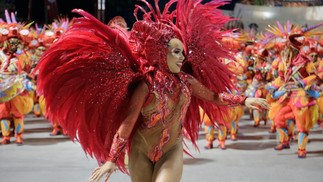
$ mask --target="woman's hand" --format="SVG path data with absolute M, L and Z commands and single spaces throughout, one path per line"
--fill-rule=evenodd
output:
M 100 167 L 97 167 L 92 173 L 91 177 L 89 179 L 90 182 L 98 182 L 104 174 L 108 174 L 107 175 L 105 179 L 105 182 L 107 182 L 110 176 L 114 171 L 115 173 L 116 168 L 116 164 L 112 162 L 108 161 L 105 164 Z
M 245 101 L 245 107 L 246 105 L 249 109 L 262 110 L 260 111 L 269 109 L 269 105 L 266 100 L 267 99 L 259 98 L 254 98 L 248 97 Z

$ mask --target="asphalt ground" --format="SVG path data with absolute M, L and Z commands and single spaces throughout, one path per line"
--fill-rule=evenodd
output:
M 273 148 L 277 143 L 276 135 L 268 133 L 270 125 L 264 126 L 262 122 L 259 128 L 254 128 L 249 116 L 245 115 L 239 123 L 238 141 L 233 141 L 227 140 L 227 150 L 222 150 L 217 147 L 210 150 L 203 149 L 206 143 L 203 129 L 201 129 L 199 142 L 198 140 L 199 151 L 196 151 L 188 141 L 187 143 L 194 158 L 184 155 L 184 168 L 182 182 L 209 182 L 214 181 L 239 182 L 323 182 L 323 136 L 322 129 L 316 125 L 309 134 L 310 142 L 307 147 L 308 154 L 306 159 L 297 159 L 297 144 L 295 141 L 291 143 L 291 149 L 276 152 Z M 12 143 L 8 145 L 0 145 L 0 182 L 86 182 L 92 171 L 97 165 L 96 160 L 86 155 L 78 143 L 73 143 L 67 136 L 48 136 L 52 128 L 48 121 L 42 118 L 36 118 L 31 115 L 26 117 L 25 123 L 24 146 L 18 146 L 14 143 L 15 137 L 11 138 Z M 129 176 L 118 171 L 111 176 L 109 181 L 114 182 L 130 182 Z

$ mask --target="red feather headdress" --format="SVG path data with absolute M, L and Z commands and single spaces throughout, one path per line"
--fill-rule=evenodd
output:
M 167 44 L 170 39 L 176 37 L 184 42 L 186 53 L 186 65 L 185 72 L 192 75 L 210 89 L 217 93 L 224 92 L 232 88 L 230 77 L 231 73 L 222 62 L 222 58 L 232 58 L 220 43 L 222 36 L 220 29 L 230 19 L 215 8 L 225 3 L 221 1 L 213 1 L 202 5 L 200 0 L 171 0 L 167 5 L 162 13 L 158 6 L 158 0 L 155 0 L 155 11 L 146 0 L 140 0 L 148 6 L 149 10 L 136 5 L 135 14 L 141 9 L 144 13 L 144 19 L 135 23 L 129 37 L 124 35 L 122 31 L 108 27 L 89 14 L 81 10 L 73 10 L 83 16 L 74 20 L 74 24 L 45 52 L 37 68 L 39 70 L 38 89 L 45 97 L 47 106 L 47 113 L 50 119 L 59 122 L 73 140 L 79 141 L 86 153 L 94 157 L 100 162 L 105 161 L 108 156 L 113 138 L 125 116 L 121 114 L 128 109 L 130 97 L 137 83 L 144 79 L 149 83 L 156 84 L 162 89 L 171 89 L 171 85 L 166 87 L 165 83 L 175 83 L 174 75 L 168 71 L 166 63 Z M 193 98 L 183 125 L 195 145 L 200 124 L 198 104 L 200 104 L 213 121 L 221 121 L 221 113 L 224 109 Z M 121 154 L 117 164 L 121 170 L 125 171 L 122 155 Z M 170 6 L 177 2 L 176 11 L 170 11 Z

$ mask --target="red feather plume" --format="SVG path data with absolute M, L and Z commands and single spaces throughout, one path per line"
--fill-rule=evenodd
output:
M 180 30 L 183 42 L 186 48 L 186 66 L 187 70 L 183 69 L 192 75 L 204 85 L 208 88 L 216 93 L 226 92 L 232 88 L 233 86 L 230 78 L 232 74 L 225 64 L 221 61 L 225 58 L 233 60 L 234 58 L 228 54 L 229 50 L 228 50 L 220 44 L 222 37 L 229 31 L 223 31 L 222 28 L 231 18 L 223 15 L 223 13 L 217 8 L 227 3 L 225 1 L 221 0 L 212 1 L 205 4 L 201 4 L 202 0 L 178 0 L 176 18 L 176 25 Z M 186 119 L 183 125 L 193 143 L 196 147 L 196 140 L 198 136 L 198 132 L 200 125 L 199 104 L 208 115 L 212 121 L 223 122 L 222 116 L 226 113 L 227 107 L 218 107 L 213 104 L 205 102 L 196 98 L 192 97 L 191 103 L 187 113 Z
M 74 23 L 66 33 L 45 52 L 37 68 L 39 70 L 38 83 L 38 91 L 46 98 L 47 113 L 50 120 L 58 122 L 67 131 L 70 138 L 79 142 L 86 153 L 95 158 L 100 162 L 105 161 L 108 156 L 114 135 L 119 127 L 124 118 L 123 114 L 128 108 L 128 101 L 137 82 L 143 79 L 143 75 L 138 72 L 136 60 L 132 56 L 128 43 L 124 36 L 119 36 L 118 31 L 112 29 L 100 22 L 89 14 L 81 10 L 76 11 L 85 17 L 75 19 Z M 125 171 L 122 157 L 118 162 L 119 169 Z

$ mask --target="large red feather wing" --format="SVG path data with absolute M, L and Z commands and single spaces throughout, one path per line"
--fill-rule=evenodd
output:
M 83 17 L 75 19 L 74 23 L 66 33 L 45 52 L 37 68 L 39 70 L 38 83 L 38 90 L 46 98 L 47 113 L 50 120 L 57 121 L 67 131 L 70 138 L 79 142 L 86 153 L 95 158 L 100 162 L 105 161 L 108 156 L 113 137 L 120 125 L 128 108 L 128 101 L 136 83 L 142 79 L 142 74 L 136 70 L 137 65 L 132 55 L 128 45 L 126 36 L 120 36 L 119 32 L 108 27 L 84 11 L 78 10 Z M 124 171 L 124 165 L 122 159 L 118 161 L 118 166 Z
M 176 24 L 179 28 L 181 33 L 182 39 L 186 48 L 186 65 L 189 69 L 183 71 L 191 74 L 204 85 L 208 88 L 217 93 L 225 92 L 233 86 L 229 78 L 232 74 L 224 64 L 222 60 L 225 58 L 232 59 L 227 50 L 220 44 L 223 34 L 228 33 L 221 30 L 225 23 L 226 23 L 231 19 L 228 17 L 223 15 L 221 11 L 216 8 L 226 3 L 223 1 L 212 1 L 205 4 L 201 4 L 202 0 L 178 0 L 176 18 Z M 198 106 L 199 104 L 213 121 L 222 122 L 222 113 L 226 112 L 227 107 L 219 107 L 209 103 L 204 102 L 196 98 L 192 98 L 191 104 L 187 113 L 186 119 L 183 125 L 194 145 L 198 135 L 199 124 L 200 118 Z

